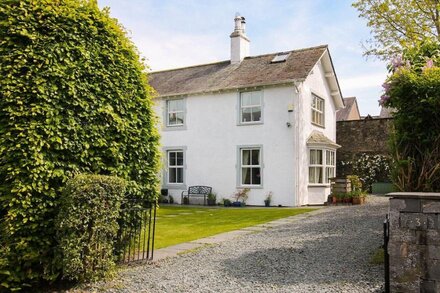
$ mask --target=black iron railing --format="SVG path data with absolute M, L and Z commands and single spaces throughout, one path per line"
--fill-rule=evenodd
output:
M 385 289 L 385 293 L 389 293 L 390 291 L 390 286 L 389 265 L 389 256 L 388 252 L 389 232 L 389 215 L 386 215 L 386 217 L 383 224 L 383 229 L 384 243 L 383 247 L 384 251 L 384 273 Z
M 130 199 L 125 199 L 121 207 L 121 216 L 119 220 L 119 229 L 116 247 L 116 255 L 120 263 L 127 263 L 146 260 L 152 260 L 154 253 L 154 243 L 156 216 L 156 202 L 134 198 L 128 198 Z

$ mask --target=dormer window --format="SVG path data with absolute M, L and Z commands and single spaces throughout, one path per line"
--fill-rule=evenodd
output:
M 240 93 L 240 124 L 253 124 L 262 122 L 262 91 L 254 91 L 252 92 L 244 92 Z

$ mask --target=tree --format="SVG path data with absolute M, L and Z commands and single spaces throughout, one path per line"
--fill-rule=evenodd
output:
M 358 0 L 352 4 L 360 13 L 360 17 L 367 19 L 367 25 L 371 28 L 372 38 L 366 41 L 365 48 L 365 55 L 374 55 L 384 60 L 388 60 L 395 55 L 400 54 L 404 48 L 414 46 L 423 41 L 429 39 L 436 41 L 440 41 L 440 0 Z
M 127 180 L 130 195 L 156 197 L 158 188 L 159 138 L 153 111 L 152 90 L 148 84 L 145 72 L 146 68 L 140 60 L 136 49 L 116 20 L 111 18 L 107 10 L 100 10 L 94 0 L 1 0 L 0 5 L 0 276 L 0 289 L 41 280 L 53 280 L 60 274 L 60 268 L 55 255 L 57 245 L 54 234 L 54 220 L 58 212 L 59 198 L 68 179 L 79 173 L 87 173 L 117 176 Z
M 380 101 L 384 106 L 391 107 L 397 111 L 393 114 L 394 130 L 391 141 L 395 164 L 393 172 L 393 180 L 396 186 L 402 191 L 427 192 L 440 192 L 440 55 L 440 42 L 425 42 L 419 46 L 406 49 L 403 52 L 401 61 L 393 63 L 391 68 L 392 72 L 383 86 L 385 92 Z

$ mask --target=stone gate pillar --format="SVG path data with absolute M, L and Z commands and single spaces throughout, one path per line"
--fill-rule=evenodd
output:
M 440 292 L 440 193 L 424 193 L 397 192 L 388 194 L 391 197 L 390 202 L 389 217 L 390 221 L 388 250 L 390 263 L 390 286 L 391 292 Z

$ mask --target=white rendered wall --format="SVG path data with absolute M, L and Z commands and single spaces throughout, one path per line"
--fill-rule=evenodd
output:
M 304 198 L 304 202 L 300 202 L 299 205 L 312 204 L 323 204 L 327 199 L 327 197 L 330 193 L 330 185 L 314 186 L 310 186 L 308 183 L 308 174 L 309 154 L 306 142 L 309 135 L 315 130 L 319 131 L 335 142 L 336 142 L 336 121 L 335 104 L 331 95 L 331 91 L 325 77 L 323 68 L 320 61 L 314 67 L 311 73 L 305 81 L 301 90 L 301 106 L 303 115 L 301 121 L 303 131 L 300 134 L 300 147 L 302 148 L 299 153 L 300 154 L 299 173 L 304 175 L 299 177 L 299 184 L 300 188 L 299 193 L 308 195 Z M 325 100 L 325 128 L 311 124 L 311 114 L 312 92 Z
M 247 201 L 248 205 L 263 205 L 268 192 L 273 191 L 272 205 L 295 206 L 295 189 L 296 183 L 294 173 L 296 169 L 294 142 L 295 138 L 294 125 L 287 127 L 286 122 L 294 123 L 297 109 L 292 113 L 288 113 L 288 105 L 297 103 L 297 95 L 293 86 L 263 89 L 263 124 L 251 125 L 238 125 L 238 92 L 191 96 L 186 98 L 186 130 L 161 130 L 161 142 L 163 147 L 186 146 L 186 186 L 199 185 L 211 186 L 219 201 L 223 198 L 231 198 L 237 187 L 237 175 L 238 169 L 237 146 L 244 145 L 262 145 L 263 159 L 263 188 L 252 188 Z M 156 112 L 163 121 L 165 100 L 156 99 Z M 170 194 L 179 202 L 182 189 L 169 189 Z

